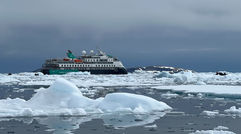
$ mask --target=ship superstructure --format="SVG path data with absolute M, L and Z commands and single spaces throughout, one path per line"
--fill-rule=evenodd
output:
M 123 65 L 121 61 L 116 58 L 109 55 L 98 49 L 98 53 L 94 53 L 92 49 L 88 55 L 86 51 L 82 51 L 82 55 L 77 57 L 69 50 L 68 50 L 67 54 L 67 58 L 59 59 L 47 59 L 43 65 L 41 71 L 42 73 L 47 74 L 65 74 L 69 72 L 77 72 L 81 71 L 84 72 L 86 71 L 91 73 L 92 74 L 127 74 L 127 70 L 126 69 Z

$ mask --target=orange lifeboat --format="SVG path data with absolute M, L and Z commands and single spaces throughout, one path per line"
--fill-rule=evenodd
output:
M 70 61 L 70 59 L 66 58 L 62 59 L 65 61 Z
M 75 59 L 74 62 L 79 63 L 84 62 L 80 59 Z

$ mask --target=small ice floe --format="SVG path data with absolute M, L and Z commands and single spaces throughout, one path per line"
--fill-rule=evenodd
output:
M 177 94 L 168 92 L 168 93 L 163 94 L 160 96 L 167 99 L 176 98 L 180 95 Z
M 223 126 L 218 126 L 213 129 L 215 130 L 228 130 L 230 128 Z
M 185 112 L 179 111 L 171 111 L 166 113 L 169 115 L 174 116 L 184 116 L 185 114 Z
M 195 95 L 190 93 L 186 94 L 186 96 L 182 98 L 186 99 L 190 99 L 195 97 Z
M 48 129 L 44 131 L 51 132 L 55 131 L 55 129 L 54 129 Z
M 214 100 L 219 101 L 224 101 L 226 99 L 224 98 L 214 98 Z
M 236 106 L 233 106 L 228 109 L 227 109 L 223 111 L 230 114 L 234 114 L 241 115 L 241 108 L 236 108 Z
M 139 113 L 149 113 L 159 111 L 171 110 L 172 108 L 165 103 L 146 96 L 127 93 L 112 93 L 108 94 L 103 98 L 93 99 L 83 96 L 81 91 L 76 86 L 76 85 L 62 78 L 58 78 L 49 88 L 40 88 L 37 92 L 30 100 L 26 101 L 20 98 L 10 99 L 11 98 L 0 100 L 0 117 L 5 117 L 28 116 L 64 116 L 83 115 L 95 113 L 112 113 L 116 112 Z
M 212 130 L 198 130 L 194 132 L 188 134 L 237 134 L 231 131 L 228 131 L 229 128 L 227 127 L 221 126 L 217 126 L 219 127 L 216 127 Z
M 207 110 L 204 111 L 200 114 L 205 115 L 211 117 L 218 116 L 219 115 L 219 111 L 218 110 L 210 111 L 205 111 Z
M 157 125 L 155 124 L 151 125 L 147 125 L 143 127 L 145 128 L 157 128 Z
M 155 124 L 151 125 L 147 125 L 143 127 L 149 129 L 149 131 L 156 131 L 157 127 L 157 125 Z
M 198 93 L 197 96 L 199 98 L 203 98 L 205 96 L 201 93 Z

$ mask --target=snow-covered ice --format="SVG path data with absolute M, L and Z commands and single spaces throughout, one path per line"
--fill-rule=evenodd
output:
M 167 84 L 169 84 L 174 85 L 172 84 L 180 85 L 184 84 L 185 85 L 241 85 L 241 73 L 235 73 L 227 72 L 228 75 L 225 76 L 215 75 L 215 72 L 205 72 L 201 73 L 195 72 L 188 71 L 184 72 L 181 72 L 173 74 L 171 74 L 167 72 L 161 72 L 154 77 L 165 80 Z
M 215 72 L 200 73 L 194 72 L 182 72 L 171 74 L 167 72 L 147 71 L 138 71 L 125 75 L 91 75 L 87 72 L 76 72 L 70 73 L 63 75 L 43 75 L 42 73 L 38 73 L 39 75 L 35 77 L 35 73 L 25 72 L 27 73 L 19 73 L 10 75 L 4 74 L 0 74 L 0 84 L 9 83 L 17 83 L 21 85 L 51 85 L 56 79 L 60 77 L 64 78 L 73 82 L 77 85 L 84 86 L 126 86 L 131 85 L 129 86 L 138 85 L 136 86 L 144 85 L 175 85 L 206 85 L 241 85 L 241 73 L 234 73 L 228 72 L 228 75 L 224 76 L 215 75 Z
M 127 93 L 113 93 L 107 94 L 105 98 L 91 99 L 82 95 L 81 91 L 72 83 L 62 78 L 58 78 L 49 88 L 40 88 L 37 92 L 30 100 L 26 101 L 20 98 L 10 99 L 11 98 L 0 100 L 0 117 L 30 116 L 56 116 L 63 115 L 67 116 L 76 115 L 84 115 L 94 113 L 103 113 L 107 112 L 111 113 L 116 112 L 124 112 L 122 111 L 133 113 L 145 113 L 150 112 L 170 110 L 171 107 L 164 103 L 142 95 L 138 95 Z
M 51 85 L 55 80 L 59 78 L 63 78 L 73 83 L 79 87 L 114 87 L 118 86 L 121 87 L 125 86 L 126 87 L 135 89 L 139 87 L 144 87 L 156 89 L 168 89 L 186 92 L 191 93 L 204 93 L 236 95 L 241 95 L 241 73 L 235 73 L 227 72 L 228 75 L 224 76 L 215 75 L 215 72 L 200 73 L 196 72 L 186 71 L 188 72 L 182 72 L 171 74 L 167 72 L 149 71 L 138 71 L 125 75 L 92 75 L 87 72 L 78 72 L 70 73 L 63 75 L 43 75 L 42 73 L 38 73 L 39 75 L 35 77 L 35 73 L 30 73 L 28 72 L 9 75 L 5 74 L 0 74 L 0 85 L 27 85 L 25 86 L 34 85 Z
M 150 112 L 154 110 L 157 111 L 163 111 L 167 109 L 171 109 L 171 107 L 170 107 L 163 102 L 160 102 L 149 97 L 145 96 L 127 93 L 114 93 L 112 94 L 107 94 L 105 97 L 99 104 L 100 109 L 107 112 L 120 111 L 132 111 L 136 113 L 141 113 Z

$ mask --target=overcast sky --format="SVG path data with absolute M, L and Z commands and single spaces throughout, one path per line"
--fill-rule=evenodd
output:
M 85 1 L 79 0 L 0 0 L 0 72 L 10 72 L 31 71 L 39 68 L 46 58 L 65 57 L 65 51 L 71 49 L 78 56 L 83 49 L 88 51 L 97 47 L 101 48 L 108 53 L 119 58 L 126 67 L 154 65 L 160 65 L 181 67 L 198 71 L 213 71 L 224 70 L 236 72 L 241 72 L 241 0 L 138 0 L 87 0 Z

